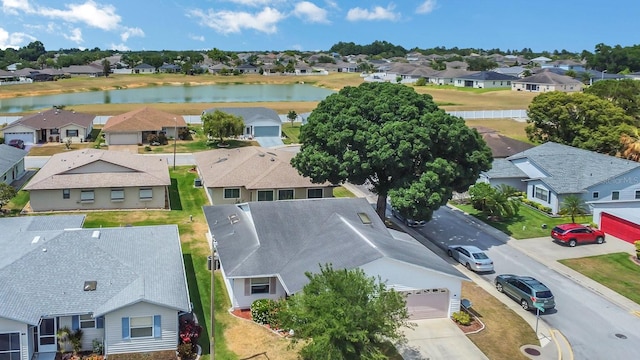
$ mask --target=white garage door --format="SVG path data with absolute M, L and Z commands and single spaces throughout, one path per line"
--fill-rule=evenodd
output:
M 109 134 L 108 143 L 110 145 L 138 145 L 138 133 L 113 133 Z
M 6 132 L 8 133 L 4 133 L 5 143 L 8 143 L 10 140 L 17 139 L 23 140 L 25 144 L 33 144 L 34 140 L 34 134 L 31 132 Z
M 405 291 L 406 297 L 406 301 L 409 314 L 411 320 L 441 318 L 447 318 L 449 310 L 449 293 L 447 289 L 422 289 L 424 290 Z

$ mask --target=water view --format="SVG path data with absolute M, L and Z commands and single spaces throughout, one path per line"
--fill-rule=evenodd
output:
M 271 85 L 247 84 L 220 84 L 218 85 L 198 85 L 160 86 L 143 88 L 114 90 L 15 98 L 9 99 L 0 99 L 0 113 L 13 113 L 50 108 L 55 105 L 63 105 L 68 106 L 85 104 L 134 103 L 198 103 L 221 102 L 273 102 L 318 101 L 323 100 L 334 91 L 303 84 Z M 11 85 L 16 87 L 16 92 L 19 92 L 19 85 Z

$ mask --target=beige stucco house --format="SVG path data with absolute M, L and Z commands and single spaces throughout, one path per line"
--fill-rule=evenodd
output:
M 105 142 L 109 145 L 134 145 L 148 142 L 148 136 L 152 134 L 157 135 L 163 132 L 168 139 L 177 136 L 181 130 L 187 127 L 186 123 L 183 116 L 173 114 L 148 107 L 144 107 L 129 112 L 114 116 L 108 119 L 103 129 L 105 136 Z
M 571 77 L 563 75 L 560 75 L 550 71 L 543 71 L 534 75 L 518 80 L 511 81 L 512 91 L 546 92 L 554 91 L 571 92 L 577 92 L 582 91 L 584 84 L 581 82 Z
M 6 144 L 12 139 L 18 139 L 23 140 L 25 144 L 33 144 L 51 142 L 63 142 L 70 138 L 73 143 L 83 142 L 90 136 L 93 129 L 93 122 L 95 115 L 87 114 L 53 108 L 52 109 L 23 117 L 19 119 L 2 129 Z
M 291 159 L 295 154 L 291 152 L 250 146 L 236 149 L 219 149 L 202 152 L 194 153 L 197 168 L 211 204 L 231 204 L 255 201 L 267 201 L 333 197 L 333 187 L 330 183 L 316 184 L 312 183 L 310 179 L 299 174 L 297 170 L 290 164 Z
M 24 188 L 30 193 L 30 204 L 33 211 L 128 209 L 165 209 L 168 205 L 167 187 L 171 184 L 167 160 L 160 157 L 150 157 L 126 152 L 90 149 L 54 154 Z

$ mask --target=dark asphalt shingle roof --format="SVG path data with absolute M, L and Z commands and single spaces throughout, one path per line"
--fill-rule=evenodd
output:
M 393 236 L 378 217 L 373 208 L 365 199 L 326 198 L 322 199 L 296 200 L 268 202 L 253 202 L 245 204 L 207 206 L 203 209 L 212 234 L 217 244 L 217 250 L 226 276 L 233 278 L 268 276 L 279 276 L 288 293 L 299 292 L 307 282 L 305 272 L 317 272 L 320 264 L 331 263 L 335 269 L 358 267 L 382 258 L 390 258 L 450 276 L 466 279 L 461 273 L 413 239 L 398 239 Z M 371 224 L 363 224 L 357 213 L 363 213 L 371 219 Z M 239 219 L 233 225 L 229 217 Z

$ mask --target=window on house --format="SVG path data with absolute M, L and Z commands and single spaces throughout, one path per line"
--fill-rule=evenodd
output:
M 79 315 L 80 327 L 82 329 L 95 328 L 96 323 L 95 318 L 88 314 L 84 315 Z
M 548 202 L 549 200 L 549 191 L 545 189 L 537 187 L 535 189 L 535 198 L 539 199 L 543 201 Z
M 240 198 L 240 189 L 238 188 L 228 188 L 224 189 L 224 198 L 227 199 L 235 199 Z
M 111 189 L 111 200 L 114 201 L 124 201 L 124 189 Z
M 16 360 L 21 359 L 20 346 L 20 332 L 15 332 L 13 333 L 6 333 L 0 334 L 0 359 Z
M 63 189 L 62 191 L 63 199 L 69 199 L 70 197 L 70 189 Z
M 599 197 L 599 192 L 595 191 L 597 192 L 593 192 L 592 197 L 594 199 L 598 199 Z
M 151 200 L 153 197 L 153 193 L 152 188 L 140 188 L 139 193 L 140 200 Z
M 93 202 L 95 199 L 94 190 L 81 190 L 81 202 Z
M 50 132 L 51 135 L 59 135 L 60 133 L 59 129 L 55 128 L 56 129 L 51 129 Z
M 640 199 L 640 190 L 636 190 L 635 193 L 635 199 Z
M 78 135 L 78 130 L 76 129 L 74 130 L 66 130 L 66 136 L 69 137 L 77 137 Z
M 274 199 L 273 197 L 274 195 L 272 190 L 259 190 L 257 193 L 257 201 L 273 201 Z
M 266 277 L 262 278 L 252 278 L 251 281 L 251 294 L 267 294 L 269 293 L 270 279 Z
M 612 200 L 619 200 L 619 191 L 613 191 L 612 194 Z
M 154 325 L 153 316 L 146 316 L 142 317 L 133 317 L 129 318 L 130 330 L 130 334 L 131 338 L 135 338 L 152 337 L 153 335 L 153 329 Z
M 308 189 L 307 192 L 307 198 L 311 199 L 312 198 L 322 198 L 323 196 L 323 189 L 319 189 L 318 188 L 314 189 Z
M 286 189 L 284 190 L 278 190 L 278 200 L 287 200 L 294 199 L 294 190 L 292 189 Z

